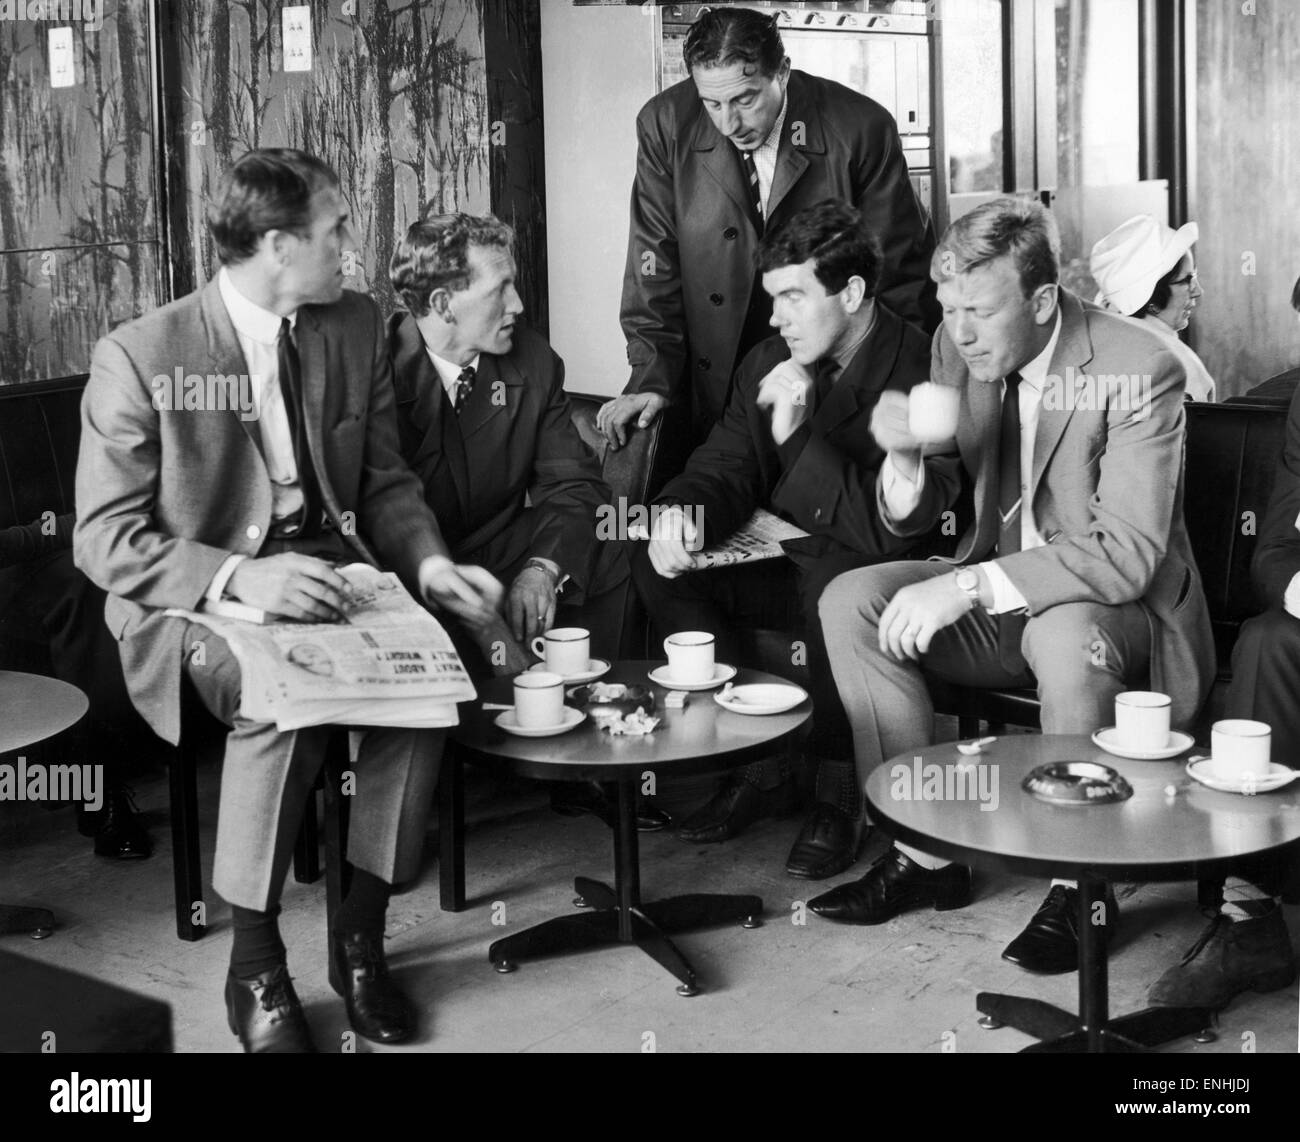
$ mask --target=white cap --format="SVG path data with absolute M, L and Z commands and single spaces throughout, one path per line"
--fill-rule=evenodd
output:
M 1159 279 L 1175 267 L 1198 239 L 1199 231 L 1196 222 L 1189 222 L 1176 231 L 1146 213 L 1127 220 L 1093 246 L 1090 258 L 1090 270 L 1100 289 L 1096 302 L 1125 315 L 1133 315 L 1149 300 Z

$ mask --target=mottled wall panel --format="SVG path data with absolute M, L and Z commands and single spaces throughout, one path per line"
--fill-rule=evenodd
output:
M 336 168 L 352 209 L 361 248 L 349 275 L 349 288 L 373 293 L 387 312 L 394 304 L 386 270 L 395 237 L 430 204 L 441 210 L 486 211 L 489 207 L 489 125 L 482 0 L 333 0 L 312 5 L 313 70 L 284 72 L 280 3 L 269 0 L 191 0 L 173 11 L 172 33 L 179 38 L 180 101 L 174 100 L 173 144 L 178 150 L 185 194 L 181 258 L 188 259 L 199 282 L 211 276 L 217 265 L 203 214 L 221 171 L 247 149 L 259 146 L 295 146 L 312 151 Z
M 1195 346 L 1219 384 L 1220 399 L 1237 394 L 1300 361 L 1300 335 L 1289 302 L 1291 288 L 1300 271 L 1300 18 L 1300 5 L 1290 0 L 1258 0 L 1250 5 L 1214 0 L 1200 0 L 1197 4 L 1197 105 L 1192 217 L 1199 223 L 1198 270 L 1206 294 L 1193 324 Z
M 37 380 L 85 372 L 95 340 L 107 330 L 154 307 L 160 300 L 148 38 L 149 28 L 147 0 L 118 0 L 105 6 L 102 28 L 77 21 L 0 20 L 0 298 L 0 384 Z M 49 31 L 61 25 L 72 27 L 75 84 L 53 89 L 49 74 Z

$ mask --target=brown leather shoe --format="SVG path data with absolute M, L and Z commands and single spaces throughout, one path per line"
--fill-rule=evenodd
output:
M 677 835 L 686 842 L 702 844 L 721 842 L 736 836 L 756 820 L 764 817 L 785 815 L 792 811 L 794 800 L 794 783 L 788 779 L 771 790 L 763 791 L 740 775 L 734 773 L 728 775 L 720 789 L 707 803 L 684 820 L 678 828 Z
M 869 925 L 884 923 L 902 912 L 931 904 L 938 911 L 957 909 L 969 904 L 972 888 L 971 869 L 958 863 L 935 870 L 924 869 L 896 848 L 892 848 L 874 862 L 867 874 L 857 881 L 841 885 L 809 901 L 808 906 L 817 915 L 833 921 Z
M 228 972 L 225 990 L 229 1029 L 239 1038 L 246 1053 L 317 1053 L 310 1030 L 285 965 L 279 965 L 250 979 L 240 979 Z
M 1270 992 L 1288 986 L 1297 976 L 1297 964 L 1282 910 L 1276 907 L 1263 917 L 1235 920 L 1221 914 L 1215 917 L 1178 964 L 1166 971 L 1150 990 L 1149 1002 L 1152 1006 L 1222 1008 L 1243 991 Z

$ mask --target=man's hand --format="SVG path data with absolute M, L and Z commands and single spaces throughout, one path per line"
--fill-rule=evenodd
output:
M 921 461 L 922 444 L 909 431 L 909 402 L 906 394 L 893 390 L 884 390 L 880 394 L 871 416 L 870 429 L 874 438 L 882 449 L 891 454 L 900 473 L 914 481 Z
M 775 443 L 780 447 L 809 417 L 813 391 L 813 379 L 805 368 L 791 358 L 780 363 L 761 380 L 756 401 L 758 407 L 770 410 L 772 435 Z
M 649 546 L 649 555 L 652 565 L 658 574 L 671 579 L 694 569 L 693 555 L 686 545 L 694 546 L 698 536 L 694 523 L 688 519 L 680 506 L 674 505 L 661 511 L 655 518 Z
M 881 617 L 878 629 L 880 651 L 896 661 L 917 660 L 928 651 L 935 634 L 958 620 L 971 609 L 971 598 L 956 585 L 955 575 L 950 574 L 929 579 L 903 587 L 893 597 Z
M 534 565 L 525 567 L 515 578 L 508 592 L 505 611 L 513 638 L 529 646 L 533 638 L 543 633 L 553 625 L 555 613 L 557 577 L 540 567 Z
M 630 423 L 635 419 L 638 430 L 648 428 L 667 405 L 666 398 L 654 393 L 624 394 L 603 404 L 598 412 L 596 426 L 614 449 L 621 448 L 626 442 Z
M 278 616 L 302 622 L 337 622 L 345 619 L 344 598 L 349 584 L 329 562 L 295 552 L 257 558 L 245 558 L 238 563 L 226 584 L 225 591 L 236 600 Z
M 424 600 L 448 611 L 460 619 L 471 631 L 479 629 L 497 617 L 504 591 L 499 581 L 483 568 L 471 565 L 457 565 L 445 556 L 429 556 L 421 562 L 418 572 L 418 582 Z

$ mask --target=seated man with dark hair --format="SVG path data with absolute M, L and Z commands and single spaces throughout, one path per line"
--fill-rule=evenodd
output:
M 1271 761 L 1300 769 L 1300 391 L 1291 400 L 1283 454 L 1251 567 L 1256 593 L 1269 610 L 1244 623 L 1233 652 L 1233 670 L 1224 717 L 1261 720 L 1271 726 Z M 1201 901 L 1212 922 L 1180 964 L 1170 968 L 1153 987 L 1149 998 L 1152 1005 L 1220 1008 L 1243 990 L 1268 991 L 1284 988 L 1296 978 L 1297 963 L 1287 926 L 1276 897 L 1296 891 L 1300 858 L 1293 852 L 1260 857 L 1234 870 L 1234 876 L 1201 882 Z
M 71 551 L 74 515 L 49 513 L 42 520 L 0 529 L 0 669 L 47 671 L 85 692 L 89 705 L 86 717 L 67 734 L 67 747 L 76 753 L 75 760 L 103 765 L 102 805 L 77 805 L 78 825 L 81 834 L 92 837 L 95 854 L 115 859 L 144 859 L 152 854 L 152 841 L 138 819 L 124 781 L 124 768 L 131 757 L 149 749 L 156 741 L 128 698 L 116 643 L 104 623 L 105 594 L 76 568 Z
M 772 324 L 780 333 L 756 345 L 738 369 L 722 420 L 660 496 L 651 538 L 632 558 L 635 583 L 661 635 L 687 629 L 713 632 L 720 661 L 737 662 L 736 627 L 797 625 L 808 654 L 814 712 L 810 750 L 817 762 L 817 805 L 786 862 L 790 875 L 812 879 L 831 876 L 854 863 L 861 838 L 861 808 L 854 773 L 851 733 L 831 675 L 816 617 L 818 599 L 824 586 L 845 570 L 873 563 L 910 545 L 881 527 L 874 499 L 875 476 L 884 455 L 869 433 L 870 412 L 885 389 L 905 393 L 928 376 L 928 339 L 876 299 L 882 264 L 878 243 L 855 208 L 830 199 L 793 216 L 786 225 L 765 236 L 759 253 L 763 287 L 773 300 Z M 763 762 L 729 776 L 717 794 L 681 826 L 683 839 L 701 843 L 723 841 L 786 802 L 790 784 L 779 763 Z M 812 534 L 785 546 L 797 569 L 798 607 L 793 608 L 785 560 L 692 572 L 691 548 L 723 540 L 748 520 L 757 507 L 772 509 Z M 702 536 L 693 522 L 702 513 Z

